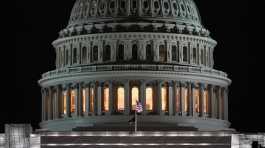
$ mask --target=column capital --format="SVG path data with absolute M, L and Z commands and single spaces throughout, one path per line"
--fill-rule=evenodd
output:
M 105 81 L 99 81 L 98 84 L 100 87 L 104 87 Z
M 204 83 L 199 83 L 199 88 L 201 89 L 205 89 L 206 88 L 206 84 Z
M 196 83 L 194 82 L 190 82 L 191 86 L 191 88 L 196 88 Z
M 187 87 L 187 82 L 180 81 L 180 83 L 179 83 L 181 87 Z
M 168 81 L 168 85 L 169 87 L 173 87 L 174 85 L 174 81 Z

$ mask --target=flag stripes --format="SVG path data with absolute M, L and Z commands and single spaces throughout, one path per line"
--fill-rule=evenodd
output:
M 136 108 L 136 112 L 139 113 L 143 111 L 143 108 L 141 102 L 137 101 Z

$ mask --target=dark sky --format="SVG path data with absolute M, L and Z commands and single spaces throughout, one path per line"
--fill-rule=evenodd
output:
M 69 16 L 75 0 L 46 0 L 42 1 L 30 0 L 23 1 L 19 0 L 16 3 L 16 24 L 15 31 L 16 35 L 15 46 L 16 50 L 15 67 L 15 89 L 12 100 L 8 100 L 12 103 L 12 108 L 5 106 L 8 110 L 1 118 L 0 132 L 3 132 L 4 123 L 31 123 L 34 128 L 38 128 L 38 124 L 41 118 L 41 96 L 40 89 L 37 83 L 42 73 L 49 71 L 54 69 L 55 53 L 50 43 L 58 37 L 58 32 L 67 25 Z M 259 84 L 254 81 L 259 79 L 254 77 L 258 71 L 249 72 L 256 68 L 257 62 L 255 53 L 249 51 L 249 30 L 246 29 L 246 21 L 248 17 L 248 13 L 247 2 L 243 0 L 233 0 L 229 1 L 215 0 L 195 0 L 200 11 L 204 26 L 211 31 L 211 37 L 218 41 L 218 45 L 215 50 L 215 68 L 224 71 L 228 73 L 233 82 L 230 88 L 229 104 L 230 112 L 230 120 L 232 123 L 232 127 L 239 131 L 250 132 L 265 131 L 264 120 L 262 124 L 262 102 L 259 92 L 260 89 L 253 88 Z

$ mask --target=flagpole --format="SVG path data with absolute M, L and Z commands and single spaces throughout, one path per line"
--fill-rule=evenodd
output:
M 137 113 L 136 112 L 137 112 L 135 108 L 135 131 L 136 133 L 137 131 Z

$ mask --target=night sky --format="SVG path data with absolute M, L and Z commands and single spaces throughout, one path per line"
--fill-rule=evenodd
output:
M 20 0 L 16 2 L 16 21 L 15 33 L 16 42 L 11 46 L 16 48 L 15 69 L 15 92 L 12 92 L 13 99 L 8 99 L 13 107 L 2 105 L 1 107 L 7 110 L 1 118 L 0 132 L 3 132 L 5 123 L 31 123 L 34 128 L 39 128 L 38 125 L 41 119 L 41 97 L 40 88 L 37 82 L 41 77 L 42 73 L 55 69 L 55 52 L 51 44 L 58 36 L 58 32 L 67 25 L 71 10 L 75 0 L 45 0 L 43 1 L 29 0 L 24 1 Z M 229 101 L 230 115 L 229 120 L 233 123 L 231 127 L 243 132 L 265 132 L 264 120 L 262 122 L 262 105 L 264 97 L 260 97 L 261 89 L 255 88 L 258 84 L 258 77 L 254 76 L 259 72 L 250 70 L 255 69 L 257 64 L 257 55 L 253 52 L 249 52 L 249 31 L 246 27 L 246 18 L 248 18 L 248 12 L 247 3 L 243 0 L 221 1 L 223 0 L 195 0 L 200 11 L 203 25 L 211 31 L 211 37 L 218 42 L 214 55 L 215 63 L 215 69 L 221 70 L 228 73 L 233 82 L 230 88 Z

